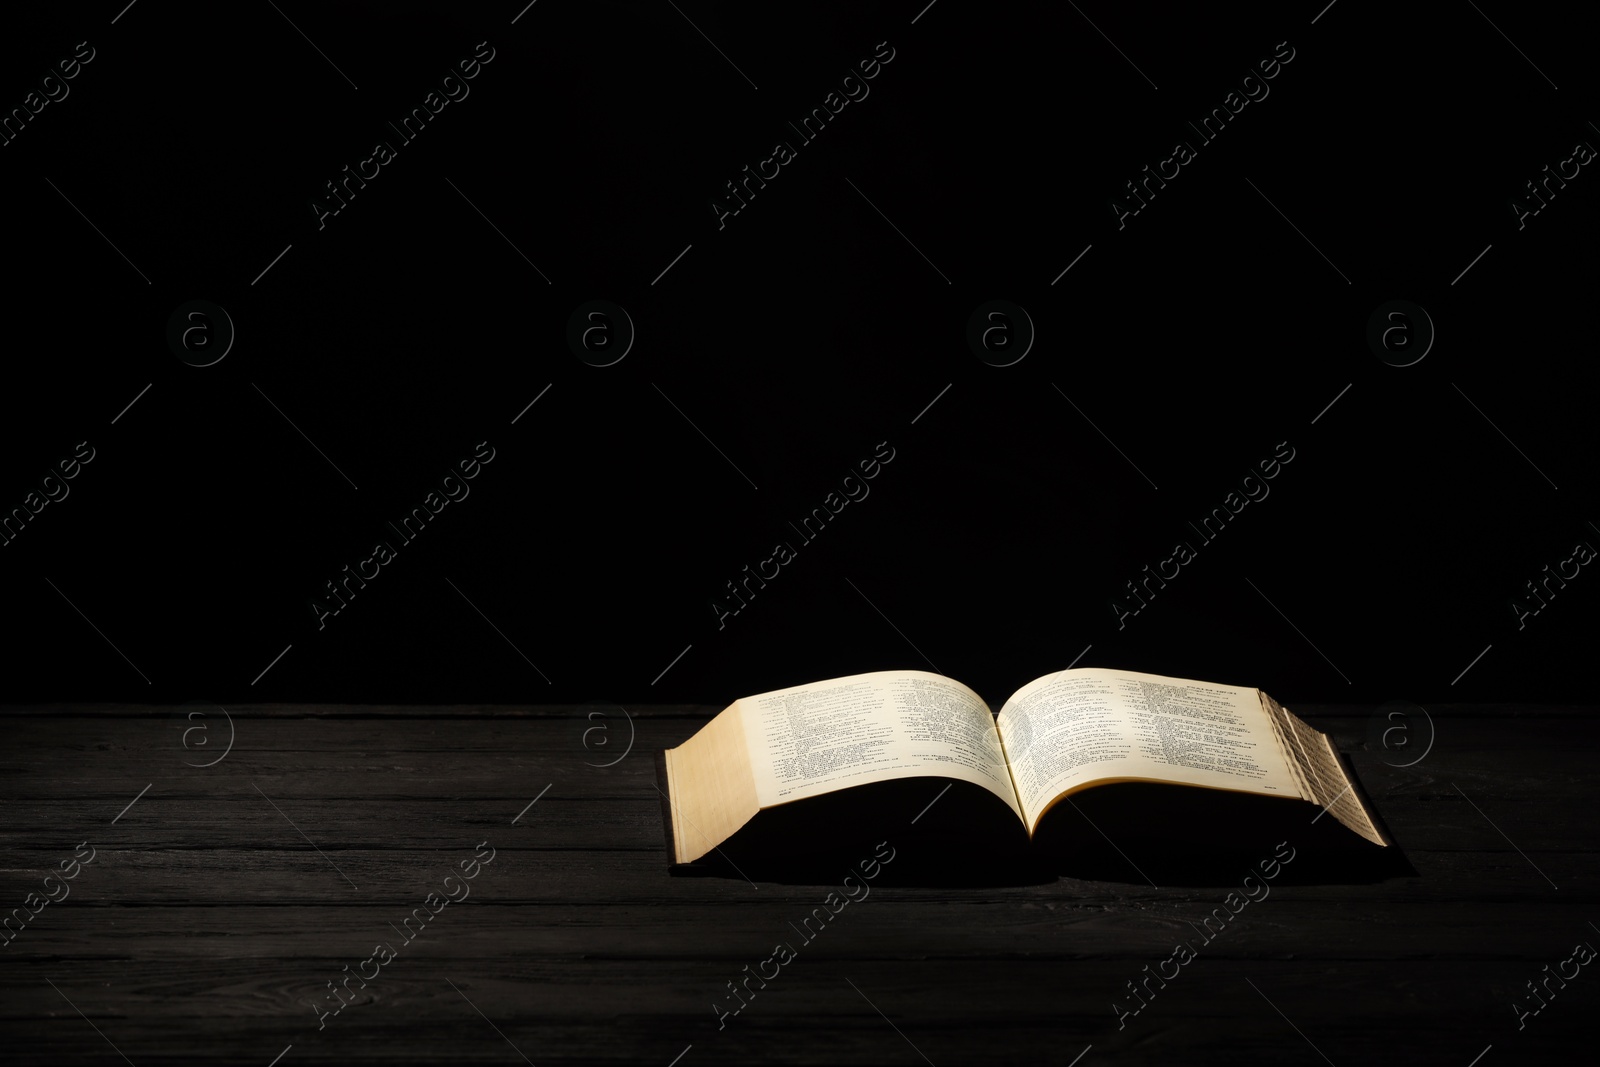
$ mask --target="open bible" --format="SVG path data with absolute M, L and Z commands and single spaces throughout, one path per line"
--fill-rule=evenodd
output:
M 1054 806 L 1082 790 L 1118 783 L 1153 783 L 1309 801 L 1369 843 L 1390 844 L 1329 740 L 1260 690 L 1104 668 L 1079 668 L 1052 673 L 1022 686 L 995 714 L 974 691 L 953 679 L 923 671 L 876 671 L 737 699 L 682 745 L 663 752 L 660 762 L 673 863 L 689 865 L 720 846 L 763 812 L 827 794 L 895 780 L 934 777 L 970 783 L 1008 807 L 1030 839 Z

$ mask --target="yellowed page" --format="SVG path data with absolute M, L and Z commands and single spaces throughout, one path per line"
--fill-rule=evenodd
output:
M 739 699 L 757 793 L 763 808 L 870 782 L 918 776 L 942 776 L 970 782 L 991 790 L 1021 816 L 989 706 L 968 687 L 940 675 L 919 671 L 889 671 L 854 675 Z
M 1387 846 L 1389 842 L 1372 819 L 1349 777 L 1330 738 L 1311 727 L 1263 692 L 1261 696 L 1263 708 L 1277 725 L 1279 738 L 1301 783 L 1301 796 L 1317 804 L 1350 829 L 1373 843 Z
M 1033 681 L 1012 695 L 998 716 L 998 727 L 1030 832 L 1053 803 L 1072 790 L 1100 781 L 1137 780 L 1187 784 L 1290 797 L 1302 796 L 1257 690 L 1104 668 L 1082 668 L 1058 672 Z
M 746 753 L 747 749 L 738 703 L 725 709 L 682 745 L 666 751 L 667 789 L 676 849 L 675 862 L 690 863 L 714 849 L 756 815 L 760 807 Z

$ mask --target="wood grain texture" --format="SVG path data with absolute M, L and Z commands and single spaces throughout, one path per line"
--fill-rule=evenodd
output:
M 1556 1061 L 1583 1049 L 1600 982 L 1584 969 L 1521 1027 L 1511 1005 L 1580 941 L 1600 942 L 1589 764 L 1597 732 L 1590 708 L 1435 708 L 1436 745 L 1417 766 L 1397 769 L 1366 748 L 1370 708 L 1295 708 L 1337 739 L 1417 873 L 1349 884 L 1285 877 L 1205 942 L 1194 929 L 1240 881 L 1155 887 L 1132 869 L 1100 880 L 1063 874 L 1037 884 L 950 885 L 926 878 L 882 882 L 803 938 L 797 928 L 845 874 L 804 884 L 668 875 L 652 759 L 721 709 L 712 707 L 231 707 L 233 747 L 212 767 L 227 726 L 208 715 L 203 746 L 187 708 L 79 706 L 7 708 L 0 759 L 0 909 L 21 908 L 80 841 L 96 848 L 61 902 L 44 905 L 0 952 L 0 1038 L 8 1063 L 258 1064 L 355 1063 L 645 1063 L 920 1064 L 1081 1061 L 1217 1063 L 1472 1063 Z M 462 901 L 442 907 L 410 943 L 395 929 L 485 840 L 496 851 Z M 1126 986 L 1169 957 L 1181 939 L 1199 954 L 1120 1027 L 1114 1005 L 1138 1007 Z M 358 968 L 385 941 L 396 956 L 335 1016 L 328 983 Z M 756 971 L 782 941 L 796 953 L 738 1014 L 727 984 Z M 960 839 L 938 845 L 938 807 L 900 847 L 940 851 L 934 866 L 962 867 Z

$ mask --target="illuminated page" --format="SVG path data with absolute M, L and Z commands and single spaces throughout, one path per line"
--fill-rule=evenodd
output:
M 943 776 L 978 784 L 999 796 L 1021 816 L 990 709 L 976 693 L 952 679 L 920 670 L 861 674 L 747 697 L 738 700 L 760 803 L 763 808 L 871 782 L 918 776 Z
M 1186 784 L 1300 798 L 1301 792 L 1256 689 L 1214 684 L 1101 668 L 1060 671 L 1036 680 L 1013 694 L 998 716 L 998 727 L 1030 832 L 1047 809 L 1065 794 L 1097 781 L 1133 780 Z

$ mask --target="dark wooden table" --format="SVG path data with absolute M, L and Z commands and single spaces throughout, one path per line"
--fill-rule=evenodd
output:
M 1283 884 L 1245 910 L 1120 1030 L 1111 1003 L 1134 1004 L 1125 986 L 1158 964 L 1239 882 L 1155 889 L 1129 870 L 1127 879 L 963 888 L 886 884 L 844 910 L 738 1014 L 719 1026 L 713 1003 L 732 1004 L 726 984 L 757 968 L 839 881 L 803 885 L 668 876 L 653 754 L 688 737 L 716 708 L 514 707 L 194 707 L 10 707 L 3 720 L 0 906 L 30 916 L 0 952 L 0 1058 L 9 1063 L 251 1064 L 374 1063 L 904 1064 L 1149 1062 L 1314 1064 L 1567 1062 L 1590 1042 L 1587 1020 L 1600 1000 L 1600 976 L 1584 966 L 1520 1024 L 1513 1004 L 1536 1007 L 1526 985 L 1564 967 L 1579 942 L 1597 945 L 1593 708 L 1432 707 L 1435 744 L 1412 768 L 1367 747 L 1372 708 L 1295 707 L 1336 738 L 1417 872 L 1364 884 Z M 374 976 L 336 1016 L 329 983 L 357 971 Z M 409 944 L 397 929 L 417 907 L 431 918 Z M 368 962 L 378 941 L 397 950 L 385 963 Z M 465 879 L 479 843 L 492 860 Z

